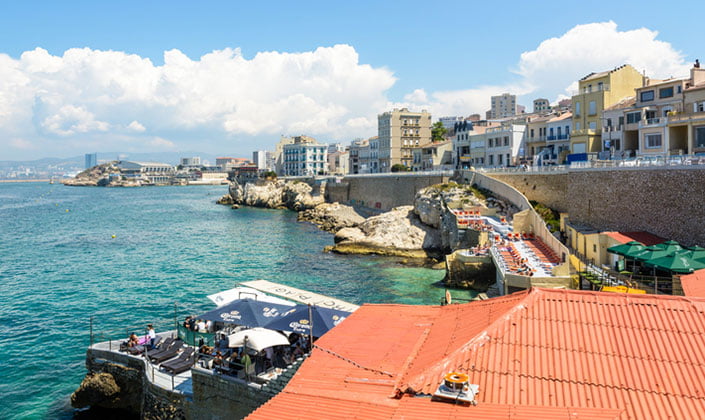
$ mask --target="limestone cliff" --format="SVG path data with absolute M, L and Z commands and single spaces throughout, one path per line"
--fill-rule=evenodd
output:
M 354 227 L 364 222 L 365 218 L 361 216 L 350 206 L 340 204 L 336 203 L 323 203 L 316 206 L 315 208 L 302 211 L 298 215 L 298 220 L 311 222 L 317 225 L 323 230 L 334 233 L 343 228 Z
M 73 186 L 107 186 L 110 182 L 110 174 L 120 173 L 116 160 L 89 168 L 76 175 L 76 177 L 61 181 L 64 185 Z
M 257 183 L 247 183 L 243 185 L 236 182 L 231 183 L 229 187 L 229 193 L 219 199 L 217 203 L 230 205 L 234 204 L 277 209 L 288 209 L 296 211 L 300 211 L 313 208 L 325 201 L 322 191 L 325 187 L 320 185 L 316 190 L 305 182 L 297 181 L 268 180 Z
M 441 244 L 438 230 L 423 223 L 415 213 L 413 206 L 400 206 L 380 215 L 371 217 L 356 227 L 340 229 L 335 236 L 335 246 L 330 249 L 334 252 L 352 254 L 368 254 L 391 255 L 415 258 L 438 257 Z

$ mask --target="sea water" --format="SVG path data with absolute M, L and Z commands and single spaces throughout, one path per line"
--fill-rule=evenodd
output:
M 225 186 L 117 188 L 70 187 L 45 183 L 0 184 L 0 376 L 0 419 L 73 418 L 68 398 L 85 376 L 85 352 L 90 340 L 90 328 L 99 339 L 125 339 L 130 332 L 144 333 L 146 323 L 153 323 L 158 331 L 173 329 L 174 320 L 215 308 L 207 295 L 237 286 L 238 282 L 259 279 L 270 280 L 357 303 L 377 303 L 438 304 L 445 291 L 438 286 L 444 271 L 404 267 L 387 258 L 332 255 L 321 250 L 334 242 L 331 235 L 308 223 L 297 222 L 294 211 L 245 208 L 235 210 L 215 204 L 216 199 L 227 192 Z M 469 298 L 468 292 L 453 292 L 454 297 Z

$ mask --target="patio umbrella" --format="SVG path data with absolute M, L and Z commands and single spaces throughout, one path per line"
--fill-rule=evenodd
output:
M 642 252 L 645 248 L 645 246 L 639 242 L 635 241 L 631 241 L 626 243 L 613 246 L 607 249 L 608 252 L 627 257 L 631 257 L 635 253 Z
M 683 253 L 691 258 L 696 260 L 700 260 L 702 263 L 705 259 L 705 248 L 696 245 L 696 246 L 685 248 L 687 249 Z
M 670 253 L 682 250 L 683 249 L 679 243 L 676 241 L 670 240 L 656 245 L 657 247 L 661 247 L 662 248 Z
M 657 245 L 652 246 L 648 246 L 642 251 L 638 253 L 633 254 L 631 257 L 639 261 L 643 262 L 651 260 L 662 257 L 668 255 L 672 253 L 665 250 L 664 248 Z
M 239 331 L 228 336 L 228 345 L 232 348 L 245 346 L 250 349 L 260 351 L 266 348 L 281 345 L 290 345 L 287 337 L 281 333 L 269 329 L 261 328 L 254 328 Z
M 311 335 L 319 338 L 351 314 L 348 312 L 314 306 L 302 305 L 298 305 L 284 314 L 274 319 L 264 327 L 271 329 L 285 331 L 290 331 L 302 334 Z M 311 333 L 311 323 L 314 327 Z
M 263 326 L 279 315 L 291 309 L 291 307 L 274 303 L 248 299 L 240 299 L 198 316 L 201 319 L 245 326 L 250 327 L 258 327 Z
M 692 259 L 683 253 L 674 253 L 674 254 L 653 259 L 645 262 L 645 265 L 667 271 L 670 271 L 674 273 L 691 273 L 696 270 L 705 268 L 705 264 Z

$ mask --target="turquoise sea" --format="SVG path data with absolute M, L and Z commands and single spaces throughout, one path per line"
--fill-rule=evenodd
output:
M 332 235 L 321 231 L 311 224 L 297 222 L 295 212 L 245 208 L 234 210 L 214 203 L 227 189 L 223 186 L 163 187 L 117 189 L 63 186 L 58 184 L 38 183 L 0 184 L 0 329 L 0 352 L 0 419 L 71 419 L 75 414 L 68 403 L 71 392 L 79 385 L 85 373 L 84 361 L 92 315 L 94 333 L 120 340 L 132 331 L 143 332 L 146 323 L 153 323 L 158 331 L 173 328 L 175 311 L 178 318 L 215 308 L 206 295 L 234 287 L 240 281 L 266 279 L 337 297 L 354 303 L 385 302 L 416 304 L 439 304 L 445 290 L 433 285 L 443 278 L 443 271 L 404 267 L 389 259 L 328 254 L 321 249 L 333 243 Z M 453 292 L 459 298 L 469 298 L 468 292 Z

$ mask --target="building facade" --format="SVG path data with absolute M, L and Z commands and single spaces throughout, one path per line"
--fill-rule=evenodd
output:
M 271 170 L 267 163 L 267 157 L 268 151 L 253 151 L 252 161 L 256 167 L 260 170 Z
M 97 153 L 88 153 L 90 154 L 85 154 L 85 169 L 91 168 L 97 165 Z
M 327 152 L 328 148 L 328 144 L 319 144 L 314 138 L 306 136 L 296 136 L 292 144 L 287 144 L 283 146 L 283 160 L 284 176 L 307 176 L 322 175 L 328 172 Z
M 542 98 L 538 98 L 533 101 L 533 113 L 546 113 L 551 111 L 550 101 L 549 103 L 548 99 Z
M 503 93 L 503 94 L 491 97 L 491 108 L 489 111 L 489 119 L 496 119 L 514 116 L 517 114 L 517 107 L 516 96 L 509 93 Z
M 612 70 L 596 73 L 592 73 L 580 79 L 578 92 L 572 98 L 572 118 L 573 128 L 571 136 L 571 153 L 579 154 L 588 153 L 595 153 L 603 151 L 602 134 L 603 123 L 602 118 L 603 110 L 625 98 L 634 95 L 634 90 L 645 85 L 645 77 L 630 65 L 623 65 Z
M 420 112 L 409 111 L 406 107 L 378 115 L 378 141 L 379 147 L 378 152 L 379 172 L 391 172 L 391 168 L 398 163 L 411 168 L 413 159 L 412 152 L 413 148 L 431 142 L 431 114 L 424 110 Z

